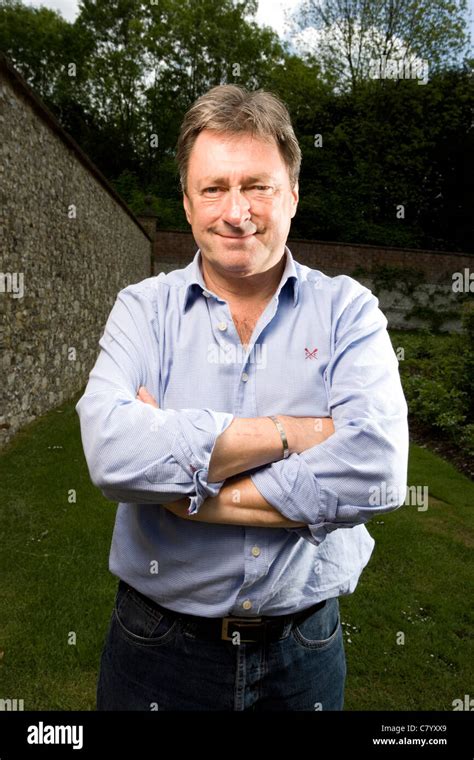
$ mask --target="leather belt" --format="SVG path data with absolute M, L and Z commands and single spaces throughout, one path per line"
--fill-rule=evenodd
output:
M 234 643 L 246 643 L 272 641 L 280 639 L 289 623 L 293 625 L 301 622 L 326 604 L 326 599 L 296 613 L 277 616 L 243 617 L 231 616 L 216 618 L 209 618 L 178 612 L 162 606 L 128 585 L 124 584 L 134 593 L 141 597 L 145 603 L 172 619 L 179 618 L 189 624 L 190 631 L 210 640 L 219 640 L 230 641 Z

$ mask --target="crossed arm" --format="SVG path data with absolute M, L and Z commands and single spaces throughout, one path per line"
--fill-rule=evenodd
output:
M 198 514 L 188 515 L 188 497 L 162 505 L 180 518 L 201 522 L 259 527 L 291 528 L 304 527 L 305 523 L 288 519 L 265 500 L 253 483 L 250 477 L 240 473 L 245 470 L 278 460 L 282 455 L 282 446 L 279 432 L 271 419 L 262 417 L 255 419 L 235 419 L 218 439 L 209 464 L 209 481 L 226 480 L 217 496 L 207 498 L 201 506 Z M 279 415 L 287 434 L 290 453 L 302 451 L 326 440 L 335 431 L 331 418 L 301 418 Z M 158 408 L 157 400 L 142 386 L 137 395 L 138 400 Z
M 357 289 L 348 278 L 339 284 L 340 298 L 334 302 L 332 355 L 324 373 L 331 418 L 279 416 L 286 432 L 291 456 L 285 461 L 278 429 L 268 417 L 244 418 L 207 408 L 160 409 L 143 386 L 150 381 L 157 390 L 160 362 L 155 305 L 149 285 L 131 286 L 119 294 L 100 342 L 101 350 L 84 393 L 76 406 L 80 419 L 84 451 L 92 481 L 112 502 L 160 504 L 184 519 L 239 525 L 284 528 L 318 546 L 333 529 L 358 527 L 374 517 L 397 509 L 405 500 L 408 454 L 407 407 L 400 381 L 398 363 L 386 328 L 387 322 L 370 291 Z M 385 485 L 394 498 L 383 497 Z
M 198 513 L 194 515 L 188 515 L 189 498 L 162 505 L 167 509 L 182 518 L 194 521 L 212 523 L 258 527 L 274 527 L 278 528 L 297 527 L 304 527 L 305 523 L 291 520 L 285 517 L 267 502 L 261 495 L 249 477 L 241 476 L 227 480 L 216 497 L 208 497 L 202 504 Z

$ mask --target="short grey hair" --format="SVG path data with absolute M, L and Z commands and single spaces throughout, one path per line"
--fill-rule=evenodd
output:
M 245 133 L 268 140 L 274 139 L 287 167 L 292 189 L 298 181 L 301 163 L 301 150 L 294 132 L 288 110 L 283 102 L 275 94 L 262 90 L 248 91 L 238 85 L 221 85 L 213 88 L 196 100 L 186 113 L 182 124 L 178 140 L 176 157 L 179 170 L 181 189 L 186 194 L 187 186 L 187 175 L 189 159 L 195 141 L 202 130 L 208 129 L 220 134 L 236 135 Z

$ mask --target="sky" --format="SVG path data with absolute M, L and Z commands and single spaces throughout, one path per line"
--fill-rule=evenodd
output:
M 284 22 L 284 8 L 292 8 L 297 4 L 298 0 L 259 0 L 259 9 L 257 17 L 258 22 L 273 26 L 279 33 L 282 33 Z M 78 4 L 77 0 L 23 0 L 24 4 L 38 7 L 42 5 L 50 8 L 59 10 L 63 16 L 69 21 L 74 21 L 78 11 Z
M 257 15 L 257 22 L 271 26 L 282 36 L 284 26 L 284 13 L 285 9 L 290 10 L 297 4 L 298 0 L 259 0 L 259 7 Z M 77 0 L 23 0 L 24 4 L 38 7 L 42 5 L 60 11 L 64 18 L 70 21 L 74 20 L 78 11 L 78 4 Z M 472 39 L 474 40 L 474 0 L 468 0 L 468 4 L 470 9 L 470 26 Z

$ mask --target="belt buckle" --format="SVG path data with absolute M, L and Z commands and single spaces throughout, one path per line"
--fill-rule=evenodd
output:
M 238 621 L 239 626 L 249 626 L 253 625 L 262 621 L 261 617 L 257 618 L 253 618 L 252 620 L 243 618 L 235 617 L 226 617 L 222 619 L 221 640 L 233 641 L 232 637 L 228 635 L 228 628 L 231 623 L 235 621 Z M 248 643 L 257 641 L 257 639 L 243 639 L 239 638 L 239 643 Z M 240 634 L 239 630 L 236 632 Z

